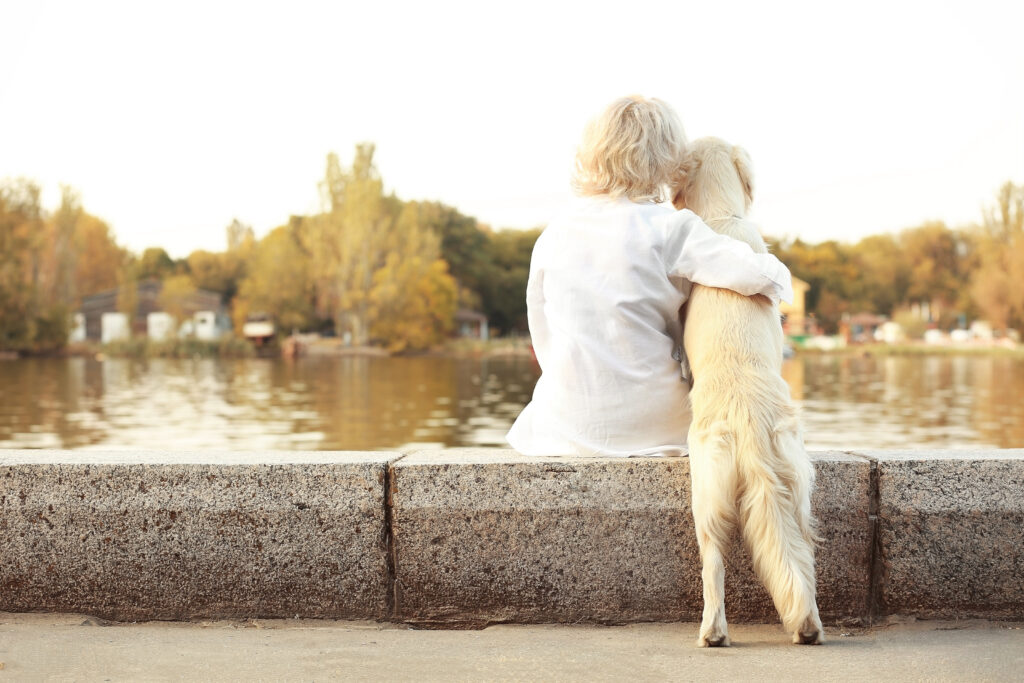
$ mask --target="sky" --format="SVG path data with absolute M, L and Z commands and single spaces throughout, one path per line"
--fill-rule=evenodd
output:
M 574 150 L 587 121 L 619 95 L 638 94 L 662 98 L 679 112 L 689 139 L 714 134 L 749 150 L 756 174 L 753 216 L 768 235 L 849 241 L 938 219 L 955 226 L 977 221 L 1002 182 L 1024 183 L 1024 2 L 679 2 L 329 2 L 97 2 L 0 0 L 0 178 L 27 177 L 43 184 L 45 205 L 55 209 L 61 183 L 79 190 L 86 210 L 110 223 L 119 242 L 134 250 L 160 245 L 178 259 L 195 249 L 224 250 L 226 226 L 236 217 L 262 235 L 294 214 L 316 213 L 327 152 L 336 151 L 348 163 L 358 142 L 373 141 L 385 188 L 403 199 L 440 200 L 496 228 L 540 227 L 569 199 Z

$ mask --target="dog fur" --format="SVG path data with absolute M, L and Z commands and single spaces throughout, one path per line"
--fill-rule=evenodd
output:
M 797 414 L 781 372 L 783 336 L 777 309 L 765 296 L 748 297 L 729 291 L 695 285 L 687 305 L 683 340 L 694 382 L 690 395 L 693 417 L 688 437 L 692 485 L 692 508 L 703 566 L 704 611 L 698 642 L 700 646 L 726 646 L 730 644 L 724 608 L 724 555 L 738 526 L 752 556 L 755 570 L 767 588 L 793 643 L 818 644 L 824 640 L 816 602 L 814 545 L 817 541 L 809 502 L 815 473 L 804 447 Z M 716 231 L 746 242 L 758 253 L 768 252 L 757 227 L 744 219 L 753 197 L 753 178 L 748 153 L 717 138 L 702 138 L 692 145 L 673 202 L 677 208 L 690 208 Z

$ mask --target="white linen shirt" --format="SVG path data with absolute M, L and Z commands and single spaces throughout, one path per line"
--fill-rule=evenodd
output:
M 694 213 L 661 205 L 604 197 L 578 199 L 545 229 L 534 246 L 527 289 L 528 320 L 534 350 L 542 371 L 531 402 L 524 408 L 506 437 L 510 445 L 523 454 L 612 456 L 685 454 L 689 423 L 688 382 L 682 381 L 678 359 L 682 336 L 679 312 L 694 283 L 737 291 L 745 295 L 764 294 L 776 302 L 792 300 L 791 277 L 787 268 L 771 254 L 756 254 L 746 243 L 715 233 Z

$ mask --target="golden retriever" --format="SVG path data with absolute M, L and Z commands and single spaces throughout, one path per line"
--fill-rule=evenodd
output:
M 692 486 L 692 509 L 702 562 L 704 609 L 698 644 L 705 647 L 730 645 L 724 607 L 724 554 L 738 526 L 752 555 L 755 571 L 768 589 L 787 631 L 793 634 L 793 643 L 819 644 L 824 638 L 815 598 L 814 544 L 816 540 L 810 503 L 815 471 L 805 450 L 796 411 L 781 373 L 783 334 L 777 309 L 766 297 L 747 297 L 730 291 L 695 285 L 686 307 L 684 344 L 694 382 L 690 395 L 693 417 L 688 437 Z M 673 201 L 677 208 L 690 208 L 716 231 L 746 242 L 759 254 L 768 251 L 756 227 L 744 219 L 753 197 L 751 162 L 746 152 L 717 138 L 703 138 L 692 144 Z

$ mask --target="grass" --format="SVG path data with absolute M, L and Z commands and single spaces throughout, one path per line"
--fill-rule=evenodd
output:
M 142 359 L 149 358 L 246 358 L 256 356 L 255 350 L 250 343 L 245 340 L 233 337 L 227 337 L 214 341 L 207 341 L 195 339 L 178 339 L 155 341 L 143 337 L 112 342 L 99 346 L 99 351 L 107 356 Z
M 530 337 L 497 337 L 485 341 L 469 338 L 455 338 L 446 341 L 440 351 L 445 354 L 461 356 L 510 355 L 530 355 Z

